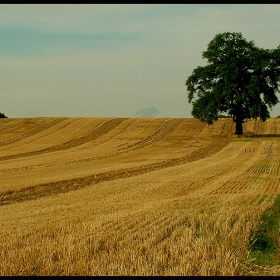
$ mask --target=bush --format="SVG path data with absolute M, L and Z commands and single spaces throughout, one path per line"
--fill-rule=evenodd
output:
M 0 118 L 7 118 L 7 116 L 4 116 L 6 115 L 0 112 Z

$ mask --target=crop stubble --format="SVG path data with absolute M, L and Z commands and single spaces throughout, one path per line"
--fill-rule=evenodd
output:
M 144 118 L 36 118 L 30 119 L 4 119 L 0 125 L 9 128 L 5 137 L 5 129 L 0 128 L 2 132 L 0 144 L 1 206 L 1 237 L 4 241 L 1 245 L 1 259 L 6 259 L 0 266 L 0 275 L 30 274 L 36 275 L 239 275 L 253 272 L 246 266 L 248 251 L 248 237 L 255 226 L 261 213 L 271 205 L 279 191 L 279 141 L 277 137 L 280 120 L 270 118 L 265 124 L 252 120 L 244 125 L 245 133 L 259 137 L 234 137 L 234 125 L 231 119 L 221 119 L 211 127 L 194 119 Z

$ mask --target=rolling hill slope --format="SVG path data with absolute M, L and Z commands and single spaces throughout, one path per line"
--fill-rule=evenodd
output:
M 280 193 L 280 163 L 279 158 L 280 138 L 280 119 L 269 119 L 264 123 L 252 120 L 244 124 L 244 137 L 234 136 L 235 126 L 231 119 L 219 119 L 212 127 L 191 118 L 36 118 L 23 119 L 1 119 L 0 124 L 0 170 L 1 182 L 0 191 L 1 223 L 0 236 L 3 241 L 0 246 L 0 275 L 201 275 L 253 275 L 255 270 L 249 263 L 248 256 L 249 236 L 256 226 L 261 213 L 273 205 L 275 199 Z M 276 267 L 272 270 L 266 270 L 267 275 L 278 274 Z

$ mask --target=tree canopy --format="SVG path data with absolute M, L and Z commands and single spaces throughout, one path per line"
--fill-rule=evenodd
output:
M 206 51 L 202 52 L 202 57 L 208 60 L 207 65 L 203 67 L 199 66 L 193 70 L 192 75 L 186 80 L 186 84 L 188 92 L 188 102 L 192 103 L 193 107 L 191 113 L 194 117 L 206 123 L 211 124 L 218 119 L 218 115 L 226 113 L 231 116 L 236 124 L 236 135 L 243 134 L 243 122 L 248 119 L 255 119 L 259 118 L 263 121 L 270 117 L 269 110 L 280 101 L 276 95 L 279 91 L 280 71 L 280 45 L 275 49 L 265 49 L 256 47 L 254 41 L 247 41 L 240 32 L 225 32 L 216 35 L 210 42 Z

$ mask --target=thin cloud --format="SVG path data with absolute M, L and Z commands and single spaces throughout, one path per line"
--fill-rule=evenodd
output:
M 152 104 L 160 109 L 160 117 L 191 117 L 190 111 L 191 105 L 187 101 L 186 79 L 196 67 L 205 65 L 207 61 L 202 58 L 202 52 L 207 49 L 207 45 L 216 34 L 227 31 L 241 32 L 247 40 L 254 40 L 258 47 L 273 48 L 278 47 L 280 29 L 279 20 L 280 6 L 267 4 L 218 5 L 214 4 L 115 4 L 61 4 L 0 4 L 0 75 L 2 111 L 11 117 L 22 116 L 24 108 L 30 112 L 36 112 L 35 108 L 47 115 L 98 115 L 133 116 L 139 108 L 148 108 Z M 275 115 L 280 115 L 280 109 L 275 105 Z M 64 101 L 66 106 L 59 106 Z

